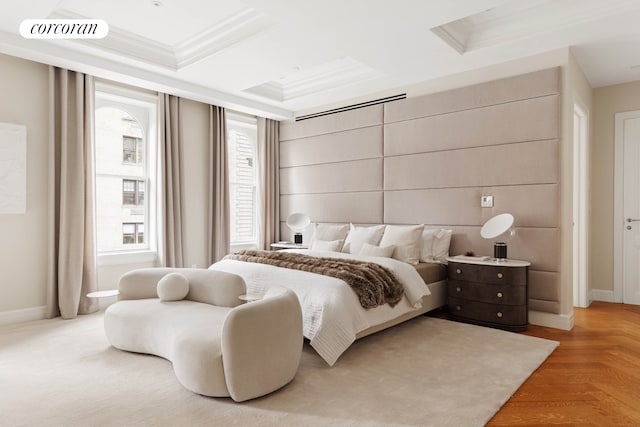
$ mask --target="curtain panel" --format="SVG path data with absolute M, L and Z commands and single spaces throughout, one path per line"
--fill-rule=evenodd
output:
M 262 118 L 258 118 L 258 147 L 260 162 L 260 192 L 261 198 L 259 202 L 259 213 L 260 213 L 258 246 L 263 249 L 270 249 L 270 244 L 276 242 L 280 239 L 280 210 L 279 202 L 280 198 L 279 177 L 279 122 L 270 119 Z
M 207 219 L 208 223 L 208 245 L 207 260 L 209 264 L 213 264 L 230 252 L 230 212 L 228 168 L 227 139 L 226 114 L 225 108 L 209 105 L 209 139 L 208 190 L 209 198 Z
M 98 310 L 97 300 L 85 297 L 87 293 L 97 290 L 95 230 L 93 133 L 94 89 L 93 77 L 52 66 L 49 71 L 50 127 L 50 158 L 52 162 L 50 170 L 50 206 L 51 210 L 50 225 L 50 256 L 47 291 L 46 312 L 48 318 L 59 316 L 67 319 Z
M 182 145 L 180 127 L 180 98 L 172 95 L 162 94 L 159 111 L 159 120 L 160 128 L 159 137 L 159 180 L 160 203 L 159 212 L 161 226 L 159 232 L 159 246 L 160 264 L 167 267 L 184 267 L 182 212 Z

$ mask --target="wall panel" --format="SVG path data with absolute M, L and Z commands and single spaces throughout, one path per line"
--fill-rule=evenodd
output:
M 298 139 L 313 136 L 344 131 L 383 124 L 383 105 L 375 105 L 368 107 L 352 110 L 337 114 L 333 114 L 296 122 L 281 122 L 280 131 L 280 140 L 282 141 Z
M 384 166 L 385 190 L 394 190 L 432 188 L 444 188 L 474 186 L 523 185 L 546 183 L 556 183 L 558 179 L 558 140 L 550 140 L 483 147 L 400 156 L 385 157 Z
M 518 186 L 473 187 L 412 190 L 384 191 L 384 218 L 386 222 L 403 224 L 422 223 L 437 225 L 459 225 L 482 224 L 496 214 L 504 212 L 512 213 L 517 220 L 516 227 L 558 227 L 558 184 L 541 184 L 540 185 Z M 494 208 L 480 208 L 480 200 L 482 195 L 492 195 L 494 199 Z
M 560 274 L 556 272 L 529 270 L 529 309 L 532 310 L 559 313 L 560 309 Z
M 382 158 L 375 159 L 325 164 L 281 169 L 280 182 L 281 194 L 299 194 L 343 192 L 376 191 L 382 190 L 383 183 L 382 170 Z
M 422 223 L 429 227 L 444 227 L 453 229 L 451 253 L 458 254 L 471 251 L 479 255 L 493 254 L 493 241 L 482 239 L 479 234 L 482 224 L 496 214 L 509 212 L 515 215 L 515 235 L 505 237 L 510 258 L 531 261 L 529 299 L 531 309 L 560 313 L 560 271 L 559 144 L 561 136 L 560 67 L 522 75 L 377 106 L 281 125 L 281 221 L 293 212 L 306 212 L 314 222 L 414 224 Z M 481 195 L 493 195 L 494 206 L 486 209 L 480 206 Z M 282 237 L 288 238 L 285 226 Z
M 383 129 L 381 125 L 355 129 L 340 132 L 280 142 L 280 167 L 300 166 L 363 159 L 383 157 Z
M 281 195 L 281 220 L 286 221 L 287 216 L 292 213 L 299 212 L 307 213 L 313 222 L 328 223 L 345 223 L 349 222 L 379 224 L 383 222 L 382 211 L 382 192 L 363 192 L 359 193 L 335 193 L 315 194 Z
M 473 147 L 550 139 L 558 139 L 559 95 L 551 95 L 545 97 L 523 100 L 458 112 L 386 124 L 384 128 L 385 156 L 390 156 Z
M 519 100 L 524 100 L 549 95 L 557 95 L 560 91 L 560 76 L 559 67 L 543 70 L 475 85 L 407 99 L 401 102 L 393 102 L 385 105 L 384 114 L 385 123 L 408 120 L 435 115 L 499 104 Z

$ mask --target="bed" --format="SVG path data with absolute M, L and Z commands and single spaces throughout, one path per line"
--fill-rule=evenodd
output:
M 404 287 L 404 297 L 393 307 L 387 304 L 369 309 L 362 308 L 354 291 L 342 280 L 309 272 L 229 259 L 223 259 L 208 268 L 237 274 L 243 277 L 246 283 L 248 295 L 261 296 L 270 286 L 284 286 L 293 290 L 297 295 L 302 306 L 304 335 L 318 354 L 332 367 L 342 353 L 357 339 L 420 315 L 444 305 L 446 297 L 446 267 L 438 263 L 420 263 L 415 266 L 391 258 L 357 255 L 335 252 L 296 249 L 285 251 L 319 257 L 353 259 L 376 263 L 392 271 Z

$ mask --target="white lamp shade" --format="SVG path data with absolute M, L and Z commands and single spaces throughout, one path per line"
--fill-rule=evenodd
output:
M 286 223 L 289 228 L 294 231 L 301 231 L 305 229 L 310 223 L 310 218 L 306 214 L 300 213 L 291 213 L 287 218 Z
M 504 213 L 495 216 L 488 220 L 483 226 L 480 231 L 481 236 L 485 239 L 492 239 L 497 237 L 511 229 L 513 225 L 514 221 L 514 216 L 508 213 Z

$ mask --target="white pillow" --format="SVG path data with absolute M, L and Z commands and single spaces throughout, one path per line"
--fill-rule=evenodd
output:
M 331 251 L 336 252 L 340 251 L 343 241 L 341 240 L 326 241 L 324 240 L 313 240 L 310 246 L 310 250 L 323 251 Z
M 177 272 L 173 272 L 168 274 L 160 279 L 157 284 L 157 292 L 158 296 L 161 301 L 176 301 L 184 299 L 187 295 L 189 291 L 189 283 L 187 278 L 183 275 Z
M 394 246 L 394 250 L 392 258 L 409 263 L 409 264 L 416 265 L 419 263 L 419 259 L 420 251 L 418 246 L 410 244 L 408 245 L 400 245 Z
M 376 246 L 366 243 L 364 243 L 361 248 L 359 254 L 364 256 L 368 256 L 385 257 L 390 258 L 394 252 L 395 246 L 388 246 L 384 247 Z
M 422 236 L 420 260 L 423 262 L 444 262 L 449 255 L 449 247 L 452 234 L 452 230 L 440 229 L 424 229 Z
M 330 241 L 341 240 L 343 243 L 346 238 L 349 228 L 349 224 L 341 224 L 337 225 L 333 224 L 316 224 L 313 235 L 311 239 L 311 247 L 315 240 L 326 241 Z M 341 248 L 340 246 L 338 252 Z
M 441 262 L 445 262 L 449 254 L 450 243 L 452 234 L 452 230 L 441 230 L 444 232 L 434 240 L 433 252 L 433 256 L 436 261 Z
M 420 246 L 424 225 L 419 225 L 406 226 L 392 225 L 387 225 L 385 229 L 384 233 L 380 242 L 381 247 L 394 245 L 396 247 L 392 256 L 395 259 L 406 262 L 413 265 L 418 264 L 420 256 Z
M 350 230 L 347 236 L 342 249 L 342 252 L 354 254 L 359 254 L 362 247 L 365 243 L 376 246 L 379 244 L 385 229 L 385 225 L 380 225 L 367 227 L 355 226 L 350 223 Z
M 424 229 L 422 236 L 421 247 L 421 251 L 420 260 L 423 262 L 434 262 L 434 252 L 433 254 L 434 243 L 437 238 L 444 230 L 442 229 Z

